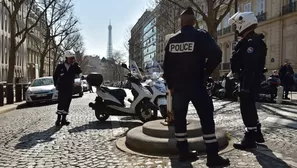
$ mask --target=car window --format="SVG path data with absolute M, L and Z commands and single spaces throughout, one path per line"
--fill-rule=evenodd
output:
M 54 85 L 54 82 L 52 78 L 39 78 L 41 79 L 36 79 L 32 82 L 31 87 L 42 86 L 50 85 Z

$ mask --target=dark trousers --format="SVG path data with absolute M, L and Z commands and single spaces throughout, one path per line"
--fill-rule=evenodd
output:
M 202 128 L 203 136 L 206 147 L 206 151 L 208 155 L 216 155 L 218 152 L 218 144 L 215 133 L 215 126 L 213 117 L 213 113 L 214 109 L 212 100 L 209 96 L 205 87 L 200 86 L 191 89 L 187 89 L 175 90 L 174 91 L 172 99 L 173 111 L 175 119 L 175 134 L 177 142 L 177 147 L 180 153 L 188 152 L 189 148 L 187 140 L 187 123 L 186 119 L 188 108 L 189 102 L 192 102 L 198 114 Z
M 71 88 L 67 88 L 59 89 L 58 94 L 58 112 L 60 111 L 64 111 L 60 113 L 62 114 L 66 114 L 66 116 L 69 112 L 69 109 L 72 98 L 72 86 Z
M 248 130 L 256 130 L 257 128 L 258 122 L 259 124 L 257 110 L 256 106 L 255 97 L 256 94 L 254 92 L 250 92 L 248 93 L 240 93 L 240 108 L 242 117 L 244 124 Z

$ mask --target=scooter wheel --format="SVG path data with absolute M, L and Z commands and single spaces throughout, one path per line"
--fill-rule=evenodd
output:
M 148 107 L 141 107 L 140 109 L 139 107 L 138 115 L 140 120 L 145 123 L 146 122 L 153 120 L 157 118 L 157 112 L 158 114 L 157 110 L 153 110 Z
M 99 110 L 95 110 L 95 115 L 97 119 L 101 122 L 102 122 L 106 121 L 109 117 L 111 115 L 104 113 L 100 113 L 100 111 Z
M 167 106 L 165 105 L 161 105 L 159 108 L 161 114 L 164 119 L 166 119 L 168 115 L 167 114 Z

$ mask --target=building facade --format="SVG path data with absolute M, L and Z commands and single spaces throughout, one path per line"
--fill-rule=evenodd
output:
M 145 26 L 143 30 L 143 35 L 142 39 L 143 43 L 142 42 L 143 48 L 143 54 L 144 66 L 146 70 L 146 73 L 151 74 L 152 72 L 152 68 L 154 61 L 156 58 L 156 37 L 157 33 L 156 26 L 156 19 L 153 14 L 151 18 L 151 20 Z
M 143 31 L 146 24 L 147 26 L 148 19 L 149 21 L 152 13 L 150 10 L 146 10 L 143 14 L 138 20 L 131 30 L 131 37 L 129 40 L 129 60 L 132 60 L 136 62 L 138 66 L 142 68 L 144 67 L 143 52 Z
M 243 12 L 251 11 L 254 12 L 259 21 L 259 25 L 255 32 L 262 33 L 265 35 L 265 40 L 268 49 L 266 61 L 266 66 L 270 72 L 273 70 L 278 70 L 285 60 L 289 60 L 292 64 L 295 71 L 297 70 L 297 46 L 296 48 L 297 40 L 297 4 L 296 0 L 279 0 L 275 1 L 269 0 L 238 0 L 238 11 Z M 221 48 L 223 52 L 223 60 L 221 66 L 221 74 L 229 72 L 230 68 L 230 60 L 232 52 L 232 45 L 234 41 L 234 34 L 231 30 L 231 28 L 228 24 L 228 18 L 234 14 L 234 9 L 232 9 L 226 16 L 218 27 L 218 43 Z M 206 28 L 205 23 L 201 23 L 202 27 Z
M 40 22 L 35 28 L 28 33 L 26 38 L 16 53 L 15 73 L 13 77 L 22 77 L 25 81 L 34 79 L 39 77 L 40 55 L 40 50 L 44 42 L 42 33 L 43 34 L 45 30 L 44 24 L 43 26 Z M 0 26 L 1 24 L 0 33 L 0 81 L 6 81 L 8 72 L 9 61 L 10 41 L 10 31 L 9 22 L 10 20 L 7 9 L 0 3 Z M 48 53 L 45 59 L 44 68 L 45 75 L 52 75 L 53 65 L 51 65 L 53 61 L 53 51 Z M 20 21 L 24 20 L 27 14 L 27 7 L 24 3 L 22 6 L 18 16 L 18 18 Z M 28 22 L 29 24 L 35 22 L 36 17 L 30 15 Z M 40 12 L 37 6 L 34 6 L 33 9 L 36 13 L 40 13 Z M 12 5 L 10 1 L 6 1 L 10 7 Z M 17 38 L 17 43 L 22 39 Z
M 10 27 L 9 22 L 10 20 L 7 9 L 0 3 L 0 33 L 0 81 L 6 81 L 7 79 L 9 61 L 10 43 Z M 27 77 L 27 65 L 26 67 L 27 61 L 27 44 L 24 42 L 20 47 L 17 52 L 16 55 L 16 59 L 14 76 L 17 77 Z M 25 15 L 24 14 L 20 12 L 18 15 L 18 19 L 24 19 Z M 6 1 L 7 5 L 11 7 L 12 5 L 10 1 Z M 20 11 L 26 11 L 26 6 L 21 6 L 22 10 Z M 19 42 L 21 38 L 17 38 L 16 41 Z
M 266 63 L 266 65 L 269 71 L 278 70 L 285 60 L 290 60 L 295 71 L 297 71 L 297 46 L 296 48 L 297 40 L 297 4 L 296 0 L 238 0 L 238 11 L 242 12 L 246 11 L 250 11 L 254 12 L 258 19 L 259 25 L 256 32 L 265 34 L 265 39 L 268 49 Z M 157 6 L 159 12 L 151 12 L 155 13 L 157 32 L 156 46 L 157 46 L 156 58 L 158 62 L 162 64 L 164 57 L 164 38 L 166 34 L 174 33 L 178 31 L 178 17 L 173 16 L 178 16 L 181 11 L 178 7 L 170 7 L 170 5 L 165 5 L 161 6 Z M 217 40 L 219 45 L 223 52 L 223 59 L 220 67 L 221 75 L 230 71 L 230 60 L 232 52 L 232 47 L 234 43 L 234 34 L 231 30 L 231 28 L 228 24 L 228 20 L 234 13 L 234 8 L 232 8 L 219 25 L 217 29 L 218 38 Z M 207 27 L 201 16 L 197 13 L 197 18 L 200 28 L 207 30 Z M 172 30 L 168 27 L 160 26 L 159 22 L 164 23 L 168 25 L 172 22 L 177 25 L 177 30 Z M 165 15 L 160 15 L 161 11 L 167 11 L 166 15 L 169 21 L 167 22 L 161 19 Z M 200 8 L 206 13 L 208 9 L 206 4 L 201 4 Z M 152 20 L 147 20 L 148 22 Z

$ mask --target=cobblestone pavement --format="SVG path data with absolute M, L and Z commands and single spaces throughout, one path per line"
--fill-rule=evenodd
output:
M 180 163 L 175 159 L 164 158 L 152 159 L 129 154 L 122 152 L 116 148 L 115 143 L 117 138 L 123 136 L 128 129 L 141 125 L 141 121 L 119 117 L 112 117 L 106 122 L 101 123 L 97 121 L 92 110 L 88 107 L 88 103 L 94 100 L 96 94 L 85 94 L 83 98 L 79 98 L 73 99 L 69 117 L 71 124 L 60 129 L 54 127 L 56 105 L 52 105 L 21 109 L 0 115 L 0 167 L 10 168 L 11 167 L 68 167 L 108 167 L 106 168 L 121 167 L 125 168 L 132 167 L 171 167 L 176 168 L 205 167 L 205 157 L 201 157 L 198 161 L 191 163 Z M 297 167 L 296 159 L 297 157 L 297 130 L 280 124 L 265 121 L 266 118 L 271 117 L 277 118 L 281 116 L 272 111 L 267 111 L 260 110 L 259 114 L 262 121 L 263 119 L 263 128 L 265 135 L 267 148 L 261 147 L 250 152 L 234 150 L 224 154 L 224 157 L 229 157 L 231 161 L 231 167 L 257 168 L 258 167 L 276 168 L 289 167 Z M 243 129 L 238 103 L 233 103 L 221 101 L 215 101 L 216 116 L 215 114 L 216 123 L 218 127 L 223 127 L 230 132 L 230 134 L 237 138 L 241 138 Z M 196 113 L 192 106 L 190 105 L 188 118 L 197 117 Z M 292 109 L 296 107 L 286 106 L 282 108 Z M 265 105 L 274 108 L 276 107 L 267 104 Z

